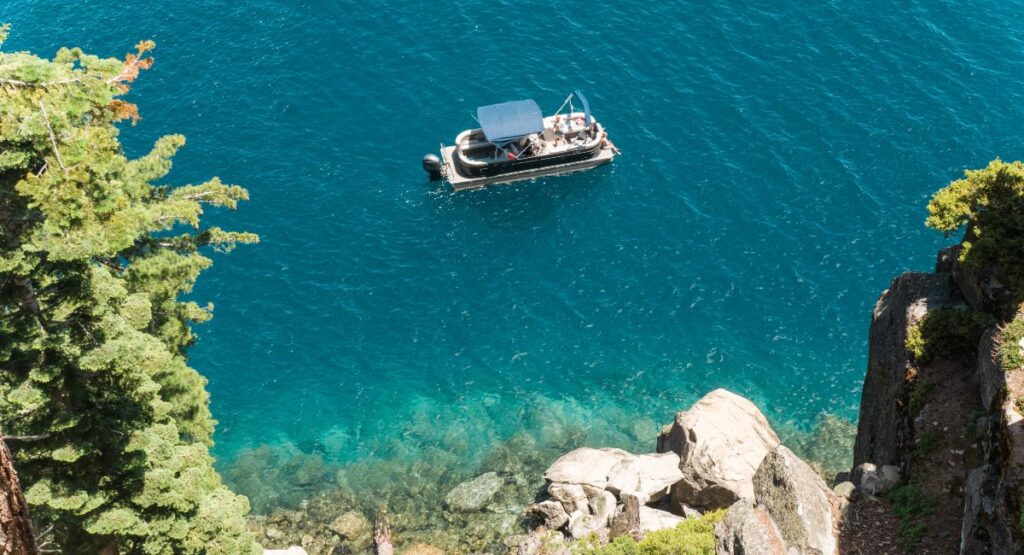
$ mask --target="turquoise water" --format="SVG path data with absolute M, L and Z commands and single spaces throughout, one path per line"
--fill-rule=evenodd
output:
M 270 444 L 284 454 L 266 463 L 284 465 L 292 454 L 316 455 L 329 464 L 393 471 L 421 462 L 443 464 L 450 480 L 471 474 L 493 446 L 521 431 L 554 448 L 586 443 L 652 449 L 657 427 L 711 388 L 726 387 L 753 398 L 778 426 L 805 429 L 823 412 L 855 418 L 865 364 L 870 310 L 878 295 L 901 270 L 930 268 L 937 248 L 948 242 L 922 225 L 927 197 L 965 168 L 1024 155 L 1024 29 L 1020 2 L 793 2 L 763 3 L 533 2 L 137 2 L 7 0 L 0 8 L 0 20 L 14 24 L 7 48 L 52 53 L 58 45 L 79 45 L 97 54 L 123 55 L 137 39 L 155 38 L 157 62 L 134 89 L 144 120 L 123 135 L 129 152 L 140 153 L 160 134 L 179 131 L 190 139 L 171 176 L 181 184 L 216 175 L 249 188 L 253 199 L 236 213 L 211 213 L 210 222 L 259 233 L 263 244 L 218 257 L 193 294 L 218 306 L 192 353 L 193 365 L 207 376 L 219 427 L 215 452 L 226 470 L 244 450 Z M 471 124 L 476 105 L 533 96 L 549 112 L 578 86 L 624 153 L 612 166 L 581 174 L 456 195 L 424 178 L 418 159 Z M 235 479 L 261 511 L 296 500 L 270 497 Z

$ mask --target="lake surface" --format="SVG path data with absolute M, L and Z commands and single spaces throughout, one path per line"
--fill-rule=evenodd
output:
M 193 293 L 196 299 L 216 303 L 216 318 L 200 328 L 191 363 L 208 378 L 217 428 L 215 453 L 232 483 L 262 512 L 295 503 L 312 485 L 300 479 L 296 495 L 282 496 L 231 471 L 238 455 L 266 444 L 262 463 L 287 474 L 304 455 L 334 469 L 369 468 L 380 484 L 402 480 L 418 463 L 445 467 L 429 475 L 454 482 L 474 474 L 492 448 L 519 433 L 558 450 L 585 443 L 652 450 L 658 427 L 712 388 L 725 387 L 751 398 L 783 429 L 808 430 L 823 412 L 855 419 L 866 362 L 869 313 L 880 292 L 902 270 L 930 270 L 937 249 L 950 241 L 922 226 L 929 194 L 970 167 L 1024 156 L 1024 33 L 1021 2 L 691 2 L 331 2 L 6 1 L 0 7 L 0 20 L 14 24 L 6 48 L 48 54 L 65 44 L 103 55 L 123 55 L 140 38 L 156 40 L 156 63 L 131 93 L 144 119 L 122 135 L 129 153 L 139 155 L 161 134 L 179 132 L 189 137 L 170 179 L 183 184 L 215 176 L 247 187 L 253 198 L 236 213 L 211 213 L 209 222 L 259 233 L 263 243 L 220 256 Z M 583 90 L 623 154 L 614 164 L 591 172 L 460 194 L 426 180 L 419 158 L 473 123 L 476 105 L 533 97 L 550 113 L 574 87 Z

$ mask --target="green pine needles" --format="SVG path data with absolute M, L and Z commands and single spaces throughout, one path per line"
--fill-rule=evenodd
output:
M 925 223 L 930 227 L 948 234 L 969 225 L 959 260 L 973 270 L 991 269 L 1019 299 L 1024 293 L 1024 164 L 1018 161 L 1008 163 L 996 158 L 983 169 L 965 171 L 965 177 L 957 180 L 935 193 L 928 206 L 929 215 Z
M 204 226 L 200 220 L 206 207 L 235 208 L 248 192 L 213 179 L 202 184 L 174 187 L 162 182 L 184 137 L 162 137 L 148 155 L 128 160 L 118 140 L 118 122 L 139 120 L 136 106 L 121 99 L 141 70 L 150 68 L 153 43 L 145 40 L 123 60 L 87 55 L 79 49 L 61 49 L 51 61 L 26 52 L 0 52 L 0 420 L 15 457 L 33 518 L 40 530 L 54 526 L 45 540 L 67 553 L 93 553 L 115 549 L 121 553 L 169 554 L 174 553 L 242 554 L 259 549 L 246 528 L 247 500 L 228 491 L 215 471 L 208 451 L 215 422 L 209 413 L 205 379 L 187 364 L 186 351 L 194 340 L 190 325 L 208 320 L 213 307 L 180 300 L 211 261 L 203 252 L 231 250 L 238 243 L 257 243 L 257 236 Z

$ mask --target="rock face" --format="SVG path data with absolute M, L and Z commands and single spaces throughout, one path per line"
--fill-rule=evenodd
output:
M 837 542 L 834 533 L 830 492 L 826 485 L 813 469 L 784 446 L 779 445 L 764 458 L 753 479 L 755 493 L 758 505 L 764 507 L 775 523 L 787 547 L 796 548 L 801 553 L 819 553 L 823 555 L 830 555 L 836 552 Z
M 998 468 L 993 465 L 985 465 L 970 472 L 965 488 L 965 508 L 961 531 L 961 554 L 1011 553 L 1020 552 L 1013 549 L 1014 544 L 1013 531 L 1014 520 L 1011 512 L 1003 503 L 1006 499 L 1006 492 L 1001 490 L 1003 486 Z
M 740 498 L 752 498 L 754 493 L 751 479 L 764 456 L 781 442 L 763 415 L 754 404 L 744 398 L 719 388 L 708 394 L 687 411 L 678 413 L 673 423 L 664 427 L 658 439 L 658 452 L 675 452 L 680 458 L 679 468 L 683 477 L 671 489 L 671 502 L 673 507 L 684 505 L 713 509 L 727 507 Z
M 730 507 L 725 519 L 715 526 L 716 541 L 717 545 L 716 552 L 720 555 L 786 555 L 785 546 L 778 529 L 765 508 L 756 506 L 751 499 L 741 499 Z
M 890 288 L 882 294 L 874 308 L 869 335 L 868 368 L 863 387 L 858 429 L 854 452 L 854 465 L 869 462 L 879 465 L 892 465 L 906 469 L 912 449 L 911 417 L 907 409 L 908 388 L 907 377 L 911 370 L 910 356 L 905 346 L 908 330 L 931 310 L 955 304 L 954 293 L 955 288 L 950 272 L 937 273 L 905 273 L 895 279 Z
M 645 499 L 649 502 L 657 501 L 668 491 L 669 487 L 681 480 L 683 476 L 680 466 L 680 457 L 675 453 L 670 452 L 660 454 L 642 455 L 622 460 L 609 471 L 607 489 L 614 494 L 619 495 L 623 492 L 636 493 L 641 499 Z
M 983 332 L 978 349 L 978 368 L 979 384 L 982 406 L 989 413 L 996 411 L 1007 387 L 1006 378 L 1007 374 L 999 363 L 996 342 L 998 328 L 993 327 Z
M 446 506 L 452 511 L 469 512 L 482 510 L 487 503 L 495 496 L 504 484 L 504 480 L 494 472 L 488 472 L 477 477 L 472 480 L 460 484 L 451 490 L 445 499 Z
M 545 473 L 544 477 L 549 481 L 555 483 L 586 485 L 602 489 L 607 485 L 609 471 L 624 459 L 632 457 L 630 453 L 620 449 L 604 448 L 600 449 L 586 448 L 579 448 L 559 458 Z
M 1024 535 L 1019 526 L 1022 510 L 1020 492 L 1024 483 L 1024 418 L 1017 411 L 1015 400 L 1024 395 L 1024 375 L 1019 370 L 1003 368 L 998 353 L 997 330 L 987 330 L 979 342 L 978 364 L 979 387 L 982 405 L 991 415 L 987 419 L 982 441 L 985 463 L 969 472 L 964 489 L 965 497 L 960 550 L 961 554 L 1016 553 L 1024 552 Z

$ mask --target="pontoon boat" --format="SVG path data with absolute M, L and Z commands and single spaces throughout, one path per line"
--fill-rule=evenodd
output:
M 537 103 L 531 99 L 479 107 L 476 115 L 481 128 L 465 130 L 456 137 L 454 146 L 441 145 L 441 157 L 429 154 L 424 157 L 423 166 L 433 179 L 446 179 L 456 191 L 589 169 L 611 161 L 618 152 L 608 139 L 604 128 L 592 117 L 587 100 L 579 91 L 573 91 L 554 115 L 544 117 Z M 582 112 L 574 111 L 573 97 L 580 101 Z

